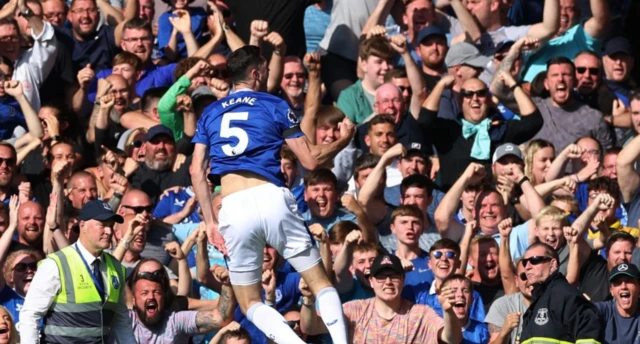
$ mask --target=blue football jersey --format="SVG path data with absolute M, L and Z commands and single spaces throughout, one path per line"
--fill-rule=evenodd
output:
M 208 106 L 204 111 L 198 122 L 196 133 L 192 142 L 208 145 L 211 159 L 211 174 L 217 182 L 222 175 L 242 171 L 249 171 L 261 175 L 277 186 L 285 187 L 284 177 L 281 171 L 280 162 L 280 151 L 285 139 L 294 138 L 304 135 L 299 126 L 299 120 L 285 100 L 268 94 L 249 90 L 240 90 Z

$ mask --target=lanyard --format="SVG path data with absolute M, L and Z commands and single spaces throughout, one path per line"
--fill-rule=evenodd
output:
M 101 297 L 105 296 L 105 292 L 103 288 L 99 282 L 98 283 L 97 277 L 102 278 L 102 276 L 96 276 L 93 271 L 93 270 L 88 264 L 86 260 L 85 260 L 76 243 L 74 246 L 77 251 L 79 254 L 85 266 L 90 273 L 91 276 L 95 286 L 98 292 L 100 293 Z

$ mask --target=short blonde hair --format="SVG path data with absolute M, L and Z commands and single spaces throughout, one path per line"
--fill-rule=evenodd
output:
M 535 219 L 536 226 L 539 226 L 541 221 L 544 220 L 558 221 L 562 223 L 563 226 L 567 224 L 567 219 L 566 215 L 564 211 L 554 206 L 547 206 L 539 211 Z
M 549 147 L 553 149 L 555 154 L 555 149 L 552 143 L 548 141 L 541 139 L 537 139 L 529 142 L 526 146 L 524 150 L 525 174 L 530 180 L 534 186 L 543 182 L 544 181 L 540 181 L 534 180 L 532 171 L 533 167 L 534 157 L 535 154 L 542 149 Z

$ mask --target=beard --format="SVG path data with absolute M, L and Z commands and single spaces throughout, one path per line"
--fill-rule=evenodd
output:
M 148 328 L 159 328 L 162 323 L 163 322 L 159 321 L 165 317 L 162 316 L 163 312 L 160 312 L 153 317 L 155 318 L 151 319 L 147 318 L 145 309 L 140 309 L 140 308 L 136 306 L 135 309 L 138 317 L 143 324 Z
M 173 164 L 174 157 L 167 154 L 167 159 L 165 160 L 159 160 L 154 158 L 154 156 L 149 154 L 150 155 L 145 155 L 145 162 L 148 167 L 152 170 L 157 171 L 165 171 L 171 168 Z

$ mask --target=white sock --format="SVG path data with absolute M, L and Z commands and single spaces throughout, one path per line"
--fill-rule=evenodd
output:
M 248 310 L 246 315 L 248 319 L 270 339 L 276 343 L 283 344 L 305 344 L 289 326 L 283 316 L 279 312 L 263 303 L 254 303 Z
M 328 287 L 321 290 L 316 297 L 317 298 L 318 306 L 320 312 L 324 323 L 329 332 L 334 344 L 348 344 L 348 334 L 345 322 L 342 305 L 338 294 L 335 288 L 331 287 Z

